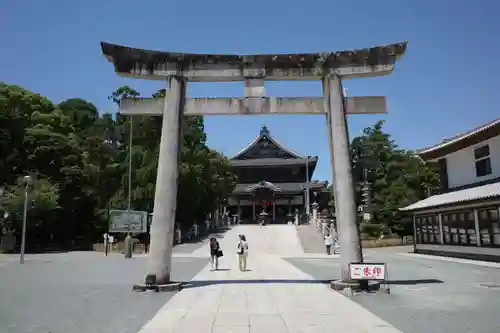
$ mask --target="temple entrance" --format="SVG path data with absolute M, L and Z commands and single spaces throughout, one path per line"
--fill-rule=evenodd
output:
M 113 64 L 117 74 L 129 77 L 166 81 L 168 86 L 166 98 L 131 99 L 121 100 L 119 112 L 126 115 L 154 115 L 163 116 L 153 217 L 151 228 L 148 285 L 170 283 L 170 274 L 177 194 L 182 122 L 183 116 L 196 115 L 312 114 L 326 116 L 331 163 L 334 183 L 335 208 L 339 238 L 342 245 L 341 264 L 341 276 L 343 281 L 349 281 L 348 270 L 349 262 L 363 262 L 357 219 L 357 211 L 352 174 L 346 119 L 347 114 L 386 113 L 386 97 L 346 97 L 341 80 L 386 75 L 392 73 L 396 61 L 406 51 L 406 42 L 351 51 L 305 54 L 233 55 L 171 53 L 137 49 L 101 42 L 102 53 Z M 290 98 L 266 97 L 264 86 L 266 80 L 320 80 L 323 85 L 323 97 L 296 97 Z M 240 98 L 186 98 L 187 82 L 219 82 L 244 81 L 244 96 Z M 306 202 L 305 206 L 307 213 L 311 203 Z M 269 158 L 265 165 L 269 166 L 273 158 Z M 310 191 L 310 185 L 306 182 L 306 191 Z M 252 196 L 253 191 L 244 195 Z
M 302 156 L 279 143 L 278 139 L 273 136 L 267 127 L 263 126 L 259 134 L 248 146 L 228 159 L 237 176 L 238 182 L 227 203 L 231 211 L 235 211 L 241 223 L 257 223 L 257 218 L 264 208 L 262 204 L 266 204 L 266 211 L 269 215 L 269 223 L 287 223 L 294 219 L 297 211 L 306 214 L 309 201 L 312 196 L 314 202 L 327 203 L 327 200 L 322 200 L 328 195 L 327 190 L 328 183 L 324 181 L 311 181 L 319 158 L 315 156 Z M 272 190 L 272 196 L 264 197 L 257 192 L 265 188 Z
M 304 187 L 305 182 L 287 183 L 273 183 L 266 181 L 262 181 L 255 184 L 239 184 L 239 190 L 235 190 L 229 201 L 229 211 L 236 211 L 241 224 L 257 224 L 259 215 L 264 212 L 268 215 L 268 223 L 275 224 L 285 224 L 294 220 L 297 214 L 301 215 L 305 214 L 305 205 L 307 201 L 307 194 Z M 314 204 L 319 199 L 316 195 L 320 194 L 324 197 L 327 193 L 327 181 L 320 182 L 316 181 L 310 183 L 310 187 L 319 192 L 314 192 Z M 321 203 L 328 204 L 325 200 Z

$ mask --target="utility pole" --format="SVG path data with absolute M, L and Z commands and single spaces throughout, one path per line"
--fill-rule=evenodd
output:
M 29 187 L 31 184 L 32 179 L 29 175 L 25 175 L 23 181 L 25 186 L 24 199 L 23 219 L 22 230 L 21 246 L 20 253 L 20 264 L 24 264 L 24 259 L 26 243 L 27 220 L 28 200 L 28 193 Z

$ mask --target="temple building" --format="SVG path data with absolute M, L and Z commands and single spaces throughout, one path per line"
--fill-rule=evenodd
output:
M 500 202 L 500 118 L 467 132 L 444 141 L 436 145 L 418 151 L 419 156 L 428 163 L 436 163 L 439 168 L 441 187 L 439 193 L 400 209 L 412 213 L 414 218 L 415 252 L 422 253 L 496 261 L 500 261 L 500 220 L 499 216 Z
M 282 146 L 270 133 L 266 126 L 263 126 L 258 136 L 245 148 L 230 158 L 230 163 L 234 168 L 238 178 L 238 184 L 227 202 L 229 211 L 232 216 L 236 216 L 241 223 L 254 223 L 263 211 L 267 214 L 271 223 L 284 223 L 297 214 L 303 215 L 307 210 L 307 199 L 306 190 L 309 186 L 309 207 L 316 203 L 323 203 L 327 195 L 326 189 L 328 184 L 326 181 L 311 181 L 319 157 L 302 156 Z

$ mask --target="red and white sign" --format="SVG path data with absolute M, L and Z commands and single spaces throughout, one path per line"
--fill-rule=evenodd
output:
M 378 263 L 374 264 L 366 263 L 350 263 L 349 266 L 349 274 L 351 279 L 356 280 L 385 280 L 386 274 L 386 265 L 382 263 L 382 264 Z

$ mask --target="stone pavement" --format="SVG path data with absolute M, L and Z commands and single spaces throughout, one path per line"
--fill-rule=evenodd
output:
M 68 252 L 70 253 L 28 254 L 24 265 L 19 264 L 19 255 L 2 255 L 0 266 L 0 333 L 137 333 L 176 293 L 139 293 L 131 291 L 132 285 L 143 281 L 147 268 L 147 258 L 134 257 L 130 260 L 125 260 L 122 254 L 112 254 L 106 257 L 102 253 L 90 252 Z M 176 256 L 173 261 L 172 279 L 190 281 L 208 262 L 207 258 L 185 257 Z
M 391 282 L 391 294 L 387 295 L 383 292 L 368 294 L 361 293 L 353 296 L 352 300 L 405 333 L 500 333 L 500 317 L 497 312 L 500 307 L 500 264 L 451 258 L 408 254 L 412 247 L 388 248 L 365 249 L 367 262 L 383 262 L 387 264 Z M 336 260 L 303 258 L 293 258 L 287 260 L 297 268 L 319 280 L 331 278 L 333 272 L 338 272 L 340 263 Z
M 355 333 L 362 332 L 385 333 L 395 333 L 399 331 L 351 300 L 335 292 L 281 258 L 285 255 L 299 257 L 304 254 L 294 226 L 240 226 L 229 231 L 219 241 L 225 254 L 220 263 L 220 271 L 210 272 L 208 266 L 199 273 L 186 288 L 177 294 L 141 329 L 140 333 L 174 333 L 267 332 L 332 332 Z M 239 232 L 245 234 L 249 243 L 248 271 L 242 272 L 238 270 L 236 249 Z M 201 248 L 193 253 L 194 256 L 208 255 L 208 248 Z

